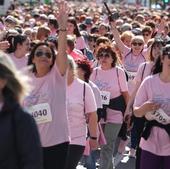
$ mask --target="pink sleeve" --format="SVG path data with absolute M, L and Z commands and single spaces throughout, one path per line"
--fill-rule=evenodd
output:
M 118 67 L 118 72 L 120 87 L 122 92 L 128 91 L 128 87 L 125 73 L 123 69 L 119 68 Z
M 134 105 L 134 107 L 142 106 L 140 105 L 144 104 L 147 100 L 148 102 L 148 96 L 149 82 L 148 84 L 149 80 L 147 77 L 142 83 L 139 88 L 136 95 Z
M 96 111 L 97 109 L 97 108 L 94 95 L 92 90 L 90 86 L 86 83 L 85 86 L 85 111 L 86 113 L 90 113 Z
M 84 38 L 81 36 L 76 39 L 76 43 L 75 48 L 80 50 L 86 48 L 86 44 Z
M 149 48 L 144 48 L 142 52 L 142 53 L 146 60 L 147 60 L 148 52 Z
M 134 82 L 138 82 L 141 83 L 142 79 L 143 81 L 142 74 L 144 75 L 144 67 L 146 63 L 141 63 L 143 64 L 140 64 L 136 75 L 134 80 L 136 81 Z
M 128 48 L 126 45 L 123 49 L 123 51 L 122 56 L 125 57 L 131 50 L 131 48 Z
M 51 69 L 50 74 L 50 75 L 52 79 L 58 79 L 60 81 L 61 79 L 61 81 L 66 79 L 67 73 L 66 74 L 62 76 L 60 72 L 59 71 L 58 67 L 55 63 Z
M 97 68 L 93 69 L 93 71 L 90 77 L 90 79 L 93 83 L 94 82 L 96 77 L 96 73 L 97 69 L 95 69 Z

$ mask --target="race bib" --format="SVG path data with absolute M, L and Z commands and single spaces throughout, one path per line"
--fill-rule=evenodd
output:
M 40 124 L 50 122 L 52 121 L 52 117 L 50 107 L 48 103 L 41 103 L 43 104 L 38 104 L 30 107 L 28 108 L 28 112 L 30 113 L 37 123 L 38 124 Z
M 155 120 L 160 123 L 162 124 L 166 124 L 165 125 L 170 123 L 170 117 L 161 109 L 157 109 L 159 110 L 148 112 L 148 114 L 147 112 L 145 116 L 147 120 L 152 121 L 150 120 Z
M 109 105 L 110 99 L 110 92 L 106 91 L 101 91 L 102 104 L 105 105 Z
M 126 71 L 128 76 L 128 81 L 130 81 L 134 80 L 135 76 L 136 76 L 137 72 Z

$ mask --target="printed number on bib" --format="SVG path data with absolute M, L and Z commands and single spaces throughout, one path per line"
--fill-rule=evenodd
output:
M 52 121 L 52 117 L 50 107 L 48 103 L 43 103 L 41 104 L 35 105 L 28 108 L 28 111 L 36 121 L 38 125 L 39 124 L 50 122 Z
M 128 81 L 130 81 L 134 80 L 135 77 L 137 73 L 138 72 L 134 72 L 126 71 L 128 76 Z
M 162 124 L 166 124 L 170 123 L 170 118 L 162 109 L 158 109 L 158 110 L 150 112 L 149 112 L 145 115 L 146 119 L 151 120 L 155 120 Z
M 110 92 L 106 91 L 101 91 L 102 104 L 107 105 L 109 105 L 110 99 Z

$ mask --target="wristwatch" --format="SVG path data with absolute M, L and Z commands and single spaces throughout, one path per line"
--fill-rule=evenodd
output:
M 90 139 L 95 140 L 97 140 L 97 137 L 94 137 L 90 136 Z

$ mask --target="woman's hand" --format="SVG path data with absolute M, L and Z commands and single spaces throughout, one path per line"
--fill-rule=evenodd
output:
M 145 116 L 146 113 L 152 111 L 154 111 L 160 108 L 160 105 L 156 103 L 150 102 L 145 102 L 142 106 L 133 108 L 135 109 L 134 112 L 137 117 L 141 117 Z
M 142 107 L 143 110 L 145 114 L 144 115 L 148 112 L 153 111 L 154 111 L 160 108 L 160 105 L 156 103 L 148 102 L 147 102 L 143 104 Z
M 96 138 L 96 140 L 89 138 L 90 151 L 91 150 L 96 150 L 98 147 L 98 142 Z
M 10 45 L 8 41 L 1 41 L 0 44 L 0 50 L 4 51 L 9 48 Z
M 59 12 L 57 16 L 58 23 L 59 25 L 59 29 L 64 30 L 67 28 L 67 24 L 69 9 L 66 1 L 62 1 L 58 3 L 58 12 Z

